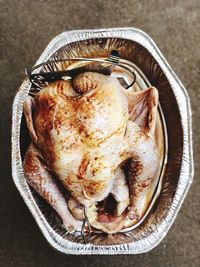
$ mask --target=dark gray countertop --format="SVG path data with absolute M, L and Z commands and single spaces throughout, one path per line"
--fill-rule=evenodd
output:
M 1 198 L 0 213 L 0 266 L 60 266 L 122 266 L 166 266 L 173 267 L 200 266 L 200 163 L 200 144 L 199 140 L 200 132 L 200 12 L 200 1 L 195 0 L 159 1 L 130 0 L 126 1 L 97 1 L 90 0 L 80 1 L 76 0 L 70 1 L 56 1 L 0 0 L 1 35 L 0 48 L 1 58 L 0 78 L 1 102 L 0 108 L 1 112 L 1 159 L 1 173 L 0 194 Z M 87 28 L 119 27 L 127 26 L 140 28 L 148 33 L 156 43 L 176 73 L 187 89 L 191 99 L 193 114 L 193 129 L 195 164 L 195 174 L 194 181 L 176 220 L 166 237 L 157 248 L 146 254 L 135 256 L 69 256 L 63 255 L 51 248 L 43 237 L 34 220 L 15 187 L 12 180 L 10 162 L 10 145 L 11 107 L 14 96 L 24 77 L 24 67 L 32 66 L 50 40 L 62 31 Z

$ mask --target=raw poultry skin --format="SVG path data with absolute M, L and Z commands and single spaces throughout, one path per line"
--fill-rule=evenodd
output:
M 25 176 L 28 182 L 57 212 L 62 219 L 65 226 L 68 231 L 80 229 L 81 222 L 84 218 L 83 207 L 92 226 L 108 233 L 114 233 L 123 228 L 127 216 L 136 219 L 138 215 L 139 199 L 149 185 L 157 170 L 159 159 L 158 151 L 153 138 L 155 127 L 158 97 L 157 90 L 153 87 L 141 92 L 133 93 L 124 89 L 116 78 L 97 73 L 85 72 L 76 76 L 72 82 L 60 80 L 50 84 L 38 93 L 34 99 L 29 97 L 24 103 L 24 111 L 32 142 L 27 151 L 24 161 Z M 98 213 L 97 204 L 105 199 L 111 193 L 117 202 L 115 213 L 109 214 L 105 211 Z M 56 183 L 57 178 L 70 193 L 68 203 Z M 128 182 L 121 167 L 126 160 L 129 160 Z

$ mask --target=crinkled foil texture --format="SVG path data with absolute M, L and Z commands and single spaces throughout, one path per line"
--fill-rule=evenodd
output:
M 110 235 L 102 234 L 93 234 L 88 245 L 83 244 L 82 238 L 79 233 L 72 235 L 67 235 L 63 227 L 60 219 L 56 214 L 53 209 L 34 192 L 30 189 L 25 180 L 22 165 L 22 161 L 27 147 L 30 142 L 22 110 L 24 100 L 30 89 L 30 83 L 26 78 L 21 86 L 15 98 L 13 105 L 12 148 L 12 159 L 13 179 L 19 191 L 41 229 L 42 232 L 51 245 L 57 249 L 67 254 L 137 254 L 149 251 L 158 244 L 166 234 L 174 220 L 192 181 L 193 171 L 192 147 L 191 134 L 191 114 L 190 105 L 187 93 L 185 89 L 149 36 L 139 30 L 132 28 L 122 28 L 120 29 L 89 30 L 66 32 L 61 34 L 52 40 L 39 59 L 36 64 L 41 63 L 50 59 L 57 59 L 65 57 L 108 57 L 111 50 L 118 50 L 121 57 L 134 63 L 140 68 L 151 84 L 157 88 L 159 92 L 159 99 L 164 115 L 167 130 L 168 142 L 168 149 L 167 162 L 160 195 L 147 218 L 139 227 L 129 232 Z M 55 65 L 55 69 L 61 70 L 71 63 L 60 63 Z

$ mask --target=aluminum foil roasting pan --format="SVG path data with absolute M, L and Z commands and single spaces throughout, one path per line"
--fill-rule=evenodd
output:
M 129 231 L 125 231 L 112 235 L 108 235 L 101 233 L 93 233 L 89 244 L 84 244 L 80 234 L 70 235 L 66 233 L 62 226 L 61 221 L 54 211 L 29 187 L 25 180 L 22 165 L 24 154 L 30 141 L 23 115 L 23 103 L 30 90 L 31 84 L 29 80 L 25 79 L 16 95 L 13 105 L 12 144 L 12 169 L 14 182 L 24 200 L 35 219 L 45 237 L 52 246 L 62 252 L 68 254 L 137 254 L 146 252 L 157 246 L 166 234 L 174 221 L 182 203 L 191 184 L 193 175 L 192 143 L 191 128 L 191 112 L 189 100 L 187 93 L 185 89 L 155 44 L 149 36 L 140 30 L 132 28 L 117 28 L 113 29 L 91 30 L 84 30 L 65 32 L 59 35 L 52 40 L 35 64 L 39 64 L 51 59 L 60 59 L 63 55 L 66 57 L 76 57 L 103 58 L 108 57 L 110 51 L 115 50 L 119 51 L 122 58 L 132 63 L 146 84 L 150 84 L 156 87 L 159 92 L 159 100 L 165 140 L 165 148 L 164 167 L 162 173 L 162 179 L 158 185 L 156 197 L 144 219 L 137 227 Z

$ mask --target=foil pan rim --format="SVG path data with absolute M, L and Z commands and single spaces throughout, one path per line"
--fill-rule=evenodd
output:
M 51 245 L 58 250 L 67 254 L 138 254 L 147 252 L 157 246 L 165 236 L 175 219 L 193 179 L 193 163 L 192 140 L 191 113 L 191 109 L 188 95 L 186 90 L 152 39 L 144 32 L 135 28 L 107 28 L 109 29 L 89 30 L 79 30 L 64 32 L 59 35 L 52 40 L 42 54 L 36 63 L 39 64 L 45 61 L 55 52 L 64 45 L 77 41 L 98 38 L 118 38 L 130 40 L 137 42 L 146 48 L 158 63 L 166 76 L 170 84 L 180 110 L 181 121 L 183 132 L 183 153 L 181 170 L 177 187 L 171 206 L 167 214 L 152 233 L 140 240 L 127 244 L 98 246 L 93 244 L 78 244 L 64 239 L 53 230 L 49 225 L 41 212 L 35 202 L 29 188 L 24 179 L 19 179 L 19 177 L 24 178 L 20 153 L 20 125 L 22 114 L 22 108 L 24 100 L 28 93 L 30 88 L 30 83 L 26 78 L 15 97 L 13 104 L 12 131 L 12 172 L 14 182 L 26 204 L 37 222 L 43 234 Z

